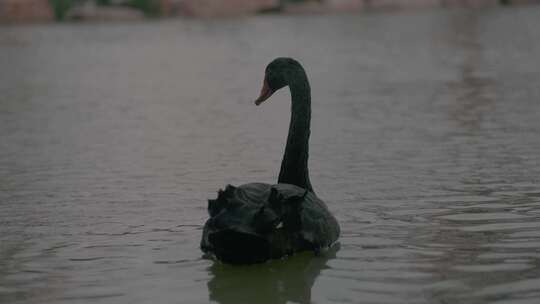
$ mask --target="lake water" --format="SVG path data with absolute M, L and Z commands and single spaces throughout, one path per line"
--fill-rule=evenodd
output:
M 0 32 L 0 303 L 521 303 L 540 303 L 540 7 L 503 9 L 427 11 L 354 15 L 308 16 L 262 16 L 238 19 L 158 21 L 143 23 L 71 24 L 1 27 Z M 284 89 L 259 108 L 251 103 L 259 92 L 266 63 L 278 56 L 292 56 L 304 63 L 312 84 L 313 107 L 310 165 L 312 185 L 341 223 L 340 247 L 317 257 L 307 253 L 287 259 L 249 267 L 233 267 L 203 259 L 199 247 L 202 225 L 207 218 L 205 201 L 228 183 L 276 182 L 287 133 L 291 95 Z

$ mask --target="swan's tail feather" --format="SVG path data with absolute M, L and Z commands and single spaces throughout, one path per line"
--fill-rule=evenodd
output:
M 216 215 L 222 210 L 223 206 L 223 204 L 217 199 L 209 199 L 208 202 L 208 212 L 210 216 L 210 217 L 214 217 Z
M 210 217 L 213 217 L 219 213 L 223 209 L 230 205 L 236 193 L 237 187 L 230 185 L 225 186 L 225 190 L 221 189 L 218 191 L 218 195 L 216 199 L 208 199 L 208 210 Z

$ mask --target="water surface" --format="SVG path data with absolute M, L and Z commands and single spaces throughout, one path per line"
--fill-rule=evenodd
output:
M 471 11 L 457 10 L 335 16 L 263 16 L 232 20 L 182 20 L 142 23 L 44 25 L 0 28 L 0 303 L 505 303 L 538 303 L 540 299 L 540 68 L 540 8 L 526 7 Z M 276 181 L 286 137 L 290 106 L 290 93 L 282 90 L 260 108 L 251 103 L 259 91 L 265 65 L 276 56 L 292 56 L 304 63 L 312 83 L 313 108 L 310 167 L 313 186 L 342 224 L 341 247 L 316 258 L 310 253 L 251 267 L 232 267 L 203 259 L 198 247 L 206 212 L 206 200 L 227 184 Z

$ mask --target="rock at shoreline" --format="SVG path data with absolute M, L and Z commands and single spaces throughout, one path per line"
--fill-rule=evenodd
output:
M 335 12 L 355 12 L 362 11 L 366 6 L 366 0 L 326 0 L 324 1 L 310 1 L 295 3 L 290 3 L 284 6 L 284 11 L 288 13 L 299 13 L 301 14 Z
M 235 16 L 253 14 L 261 11 L 275 8 L 279 6 L 279 0 L 229 0 L 225 1 L 221 0 L 168 0 L 173 2 L 177 14 L 186 16 L 197 17 Z
M 356 12 L 370 10 L 378 11 L 391 10 L 422 9 L 420 8 L 449 7 L 478 7 L 491 6 L 499 4 L 501 0 L 326 0 L 322 1 L 309 1 L 298 3 L 291 3 L 284 6 L 284 11 L 290 13 L 315 13 L 338 12 Z M 540 2 L 540 0 L 508 0 L 513 4 L 528 2 L 529 3 Z
M 75 20 L 88 21 L 127 21 L 144 19 L 144 15 L 142 12 L 132 8 L 115 6 L 107 7 L 96 6 L 93 2 L 88 2 L 83 5 L 75 7 L 70 10 L 66 16 L 67 19 Z

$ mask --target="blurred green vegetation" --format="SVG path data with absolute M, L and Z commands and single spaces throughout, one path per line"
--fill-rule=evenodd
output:
M 159 0 L 129 0 L 125 2 L 127 6 L 135 8 L 143 12 L 146 16 L 153 17 L 159 16 L 161 12 Z
M 111 0 L 96 0 L 97 5 L 104 6 L 110 5 L 111 4 Z
M 54 12 L 55 18 L 60 21 L 64 19 L 68 11 L 71 7 L 74 1 L 70 0 L 49 0 Z

